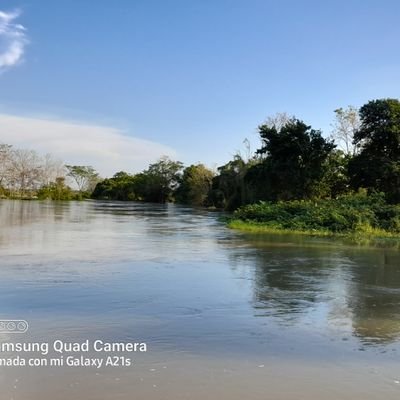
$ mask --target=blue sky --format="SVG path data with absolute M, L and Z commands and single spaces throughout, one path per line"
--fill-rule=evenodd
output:
M 123 168 L 135 173 L 162 154 L 169 154 L 187 164 L 200 161 L 210 166 L 228 161 L 237 150 L 243 150 L 243 140 L 248 137 L 254 150 L 258 146 L 257 125 L 275 112 L 288 112 L 329 134 L 334 108 L 350 105 L 360 106 L 370 99 L 398 96 L 400 89 L 400 1 L 342 1 L 194 0 L 134 0 L 102 1 L 76 0 L 2 1 L 0 11 L 9 15 L 18 9 L 20 15 L 9 22 L 15 30 L 18 23 L 25 27 L 23 53 L 15 61 L 0 69 L 0 140 L 53 152 L 68 162 L 91 163 L 105 175 L 110 174 L 113 168 Z M 0 28 L 0 55 L 6 51 L 12 38 L 4 36 Z M 112 149 L 112 162 L 108 164 L 103 150 Z M 96 128 L 101 140 L 90 150 L 90 143 L 96 141 Z

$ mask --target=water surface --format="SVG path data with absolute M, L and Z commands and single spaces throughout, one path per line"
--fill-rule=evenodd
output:
M 109 368 L 0 368 L 1 399 L 202 399 L 206 398 L 237 399 L 397 399 L 400 394 L 400 256 L 397 250 L 350 246 L 330 240 L 289 236 L 248 235 L 227 229 L 219 220 L 216 213 L 173 205 L 107 202 L 58 202 L 0 201 L 0 319 L 28 319 L 31 328 L 23 337 L 25 341 L 102 339 L 112 341 L 146 341 L 149 352 L 136 355 L 133 367 Z M 0 341 L 17 341 L 15 336 L 2 334 Z

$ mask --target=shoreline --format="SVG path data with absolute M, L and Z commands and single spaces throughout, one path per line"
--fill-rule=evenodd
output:
M 400 234 L 397 234 L 374 228 L 367 232 L 357 231 L 343 233 L 326 230 L 300 230 L 276 227 L 263 223 L 248 221 L 244 221 L 240 219 L 236 219 L 232 218 L 225 222 L 228 228 L 252 234 L 262 234 L 287 235 L 294 235 L 308 237 L 316 237 L 334 239 L 341 239 L 354 244 L 366 245 L 383 244 L 389 247 L 394 245 L 400 247 Z

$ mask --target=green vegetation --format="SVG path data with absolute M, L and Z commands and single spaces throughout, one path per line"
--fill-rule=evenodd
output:
M 287 231 L 315 235 L 328 235 L 349 236 L 353 235 L 385 237 L 397 237 L 400 233 L 400 206 L 387 204 L 383 194 L 374 194 L 368 195 L 364 190 L 359 193 L 342 196 L 336 199 L 279 201 L 275 203 L 265 202 L 244 206 L 235 211 L 229 223 L 231 227 L 260 232 L 272 232 Z
M 268 199 L 276 201 L 320 197 L 327 194 L 322 184 L 329 166 L 328 161 L 330 155 L 335 147 L 334 143 L 322 137 L 321 132 L 313 129 L 297 119 L 290 119 L 280 128 L 266 124 L 259 126 L 259 131 L 263 146 L 256 152 L 264 157 L 256 166 L 249 170 L 249 184 L 256 188 L 261 177 L 265 185 L 264 190 L 260 195 Z
M 58 177 L 55 182 L 43 186 L 38 190 L 36 195 L 38 199 L 43 200 L 82 200 L 83 198 L 82 194 L 78 192 L 74 192 L 70 187 L 65 184 L 65 177 Z
M 92 194 L 93 197 L 98 199 L 109 200 L 111 199 L 121 201 L 135 200 L 135 182 L 138 180 L 134 176 L 122 171 L 117 173 L 111 178 L 105 179 L 97 184 Z
M 369 102 L 360 109 L 361 127 L 354 133 L 354 143 L 360 148 L 360 152 L 351 159 L 349 163 L 349 174 L 353 187 L 364 187 L 370 190 L 377 190 L 385 193 L 388 201 L 395 203 L 400 202 L 400 101 L 393 99 L 384 99 Z
M 64 167 L 68 170 L 67 176 L 71 177 L 76 184 L 78 188 L 79 193 L 81 197 L 90 197 L 90 196 L 100 179 L 98 174 L 93 167 L 89 166 L 67 165 Z
M 64 165 L 48 156 L 42 158 L 32 151 L 15 149 L 8 145 L 0 145 L 0 198 L 33 198 L 59 200 L 89 198 L 108 200 L 158 202 L 176 202 L 189 205 L 210 207 L 235 212 L 229 226 L 260 231 L 264 230 L 278 232 L 287 231 L 323 235 L 354 235 L 392 237 L 400 237 L 399 220 L 400 186 L 400 102 L 396 99 L 379 99 L 370 101 L 358 110 L 352 106 L 336 109 L 332 135 L 328 136 L 293 116 L 278 114 L 269 118 L 257 128 L 262 144 L 254 153 L 250 153 L 250 145 L 247 140 L 246 156 L 237 153 L 231 161 L 212 171 L 202 164 L 184 166 L 181 162 L 162 157 L 143 171 L 135 174 L 120 171 L 111 178 L 100 179 L 96 171 L 90 166 Z M 70 186 L 65 182 L 70 178 Z
M 180 162 L 173 161 L 166 157 L 162 157 L 158 162 L 151 164 L 147 170 L 135 175 L 131 175 L 124 172 L 119 172 L 109 179 L 105 179 L 97 184 L 92 194 L 92 198 L 107 200 L 132 200 L 163 203 L 169 201 L 174 201 L 174 195 L 178 188 L 181 180 L 181 171 L 184 165 Z
M 195 206 L 207 206 L 209 203 L 208 196 L 212 185 L 212 181 L 214 177 L 214 173 L 202 164 L 192 165 L 184 169 L 182 177 L 180 180 L 180 184 L 176 191 L 176 201 L 183 204 L 189 204 Z
M 333 235 L 351 237 L 359 241 L 363 238 L 400 238 L 400 111 L 400 102 L 395 99 L 382 99 L 368 102 L 358 111 L 353 107 L 336 110 L 335 130 L 330 140 L 323 138 L 320 133 L 295 118 L 275 118 L 258 127 L 263 146 L 256 153 L 262 155 L 250 167 L 242 166 L 241 171 L 246 171 L 242 180 L 246 196 L 234 213 L 228 226 L 259 232 L 288 232 L 312 235 Z
M 241 156 L 236 155 L 234 159 L 225 165 L 218 168 L 219 174 L 214 177 L 209 194 L 209 203 L 213 205 L 215 208 L 228 210 L 231 211 L 243 204 L 247 203 L 249 199 L 248 192 L 248 186 L 245 181 L 245 177 L 251 164 L 250 162 L 246 163 Z
M 173 161 L 166 157 L 162 157 L 159 161 L 150 165 L 148 169 L 139 174 L 138 178 L 139 180 L 137 186 L 137 199 L 149 202 L 154 202 L 163 203 L 174 200 L 174 194 L 179 186 L 181 174 L 184 165 L 178 161 Z

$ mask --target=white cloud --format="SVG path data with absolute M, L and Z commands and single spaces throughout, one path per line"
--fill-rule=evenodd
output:
M 146 168 L 150 162 L 153 162 L 163 155 L 167 155 L 174 158 L 176 153 L 172 148 L 158 143 L 125 135 L 121 130 L 115 128 L 60 120 L 16 116 L 5 114 L 0 114 L 0 143 L 10 144 L 17 148 L 25 148 L 35 150 L 42 154 L 49 153 L 68 164 L 83 165 L 92 165 L 104 177 L 112 176 L 116 172 L 123 170 L 129 172 L 138 172 Z
M 9 68 L 19 63 L 22 59 L 26 45 L 28 41 L 25 28 L 21 25 L 14 22 L 15 19 L 20 15 L 19 11 L 9 12 L 0 11 L 0 73 Z

